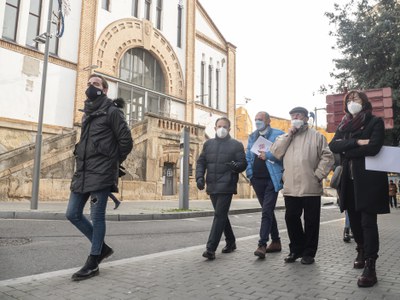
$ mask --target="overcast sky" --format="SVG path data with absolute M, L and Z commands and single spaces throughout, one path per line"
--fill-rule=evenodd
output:
M 333 69 L 332 58 L 338 58 L 339 54 L 330 48 L 335 45 L 335 39 L 329 36 L 329 30 L 334 30 L 324 12 L 333 12 L 334 3 L 345 4 L 350 0 L 309 0 L 305 1 L 293 0 L 279 1 L 257 0 L 238 1 L 232 0 L 199 0 L 226 40 L 236 46 L 237 74 L 236 80 L 237 88 L 237 104 L 245 103 L 245 98 L 251 98 L 250 102 L 245 106 L 253 120 L 258 110 L 264 110 L 277 117 L 289 118 L 288 110 L 296 106 L 304 106 L 309 110 L 325 107 L 325 96 L 317 93 L 320 85 L 334 83 L 329 74 Z M 318 110 L 318 126 L 326 125 L 326 115 L 324 110 Z

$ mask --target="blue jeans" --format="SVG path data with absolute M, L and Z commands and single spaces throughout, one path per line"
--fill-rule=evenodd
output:
M 231 204 L 233 194 L 211 194 L 210 197 L 212 204 L 214 208 L 214 217 L 209 237 L 206 248 L 211 251 L 215 252 L 219 244 L 222 234 L 224 233 L 227 244 L 231 244 L 235 243 L 235 238 L 228 216 L 229 209 Z
M 259 202 L 262 208 L 262 216 L 261 220 L 259 245 L 266 245 L 269 239 L 270 233 L 272 241 L 280 241 L 279 233 L 275 216 L 274 212 L 278 196 L 278 192 L 275 192 L 275 189 L 271 179 L 263 178 L 254 178 L 254 176 L 251 180 L 252 185 L 257 196 Z
M 107 204 L 107 200 L 111 190 L 111 186 L 104 189 L 97 191 L 85 193 L 81 193 L 71 192 L 66 214 L 67 219 L 91 241 L 91 248 L 90 255 L 100 255 L 104 240 L 106 228 L 105 221 L 105 212 Z M 90 209 L 91 223 L 83 214 L 83 210 L 89 197 L 91 198 L 90 203 Z

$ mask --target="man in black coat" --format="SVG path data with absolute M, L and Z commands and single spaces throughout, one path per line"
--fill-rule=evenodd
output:
M 203 253 L 203 257 L 210 259 L 215 259 L 215 253 L 221 238 L 223 231 L 226 238 L 226 245 L 222 250 L 223 253 L 230 253 L 236 249 L 235 237 L 228 217 L 228 214 L 233 194 L 237 194 L 237 184 L 240 172 L 244 171 L 247 166 L 244 149 L 243 145 L 238 141 L 230 137 L 229 133 L 230 129 L 230 123 L 229 119 L 222 117 L 217 120 L 215 126 L 216 134 L 215 138 L 206 141 L 197 162 L 196 173 L 196 180 L 198 189 L 203 190 L 207 184 L 206 191 L 209 194 L 215 211 L 214 218 L 211 229 L 205 252 Z M 203 179 L 206 174 L 206 180 Z
M 102 76 L 93 73 L 89 78 L 86 93 L 87 99 L 84 104 L 84 112 L 80 140 L 76 145 L 74 153 L 76 162 L 76 170 L 71 181 L 71 191 L 66 216 L 91 242 L 91 249 L 90 254 L 84 266 L 77 272 L 72 275 L 72 280 L 76 281 L 93 277 L 99 273 L 98 264 L 114 252 L 104 241 L 106 228 L 105 223 L 105 213 L 108 196 L 112 192 L 118 192 L 118 182 L 119 166 L 131 151 L 133 146 L 131 132 L 125 120 L 123 112 L 107 97 L 108 83 Z M 83 208 L 90 197 L 90 207 L 91 223 L 83 214 Z

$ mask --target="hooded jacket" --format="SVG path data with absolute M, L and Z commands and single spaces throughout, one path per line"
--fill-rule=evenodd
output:
M 220 138 L 216 137 L 205 142 L 201 153 L 197 161 L 196 168 L 196 181 L 206 175 L 206 190 L 207 194 L 237 194 L 237 184 L 239 177 L 239 173 L 246 169 L 247 164 L 243 145 L 238 141 L 231 138 L 229 134 L 224 138 Z M 238 163 L 238 168 L 234 171 L 229 164 L 232 160 Z
M 283 159 L 283 165 L 284 169 L 283 176 L 283 192 L 284 196 L 300 197 L 315 196 L 321 196 L 323 192 L 322 180 L 328 175 L 331 170 L 334 163 L 334 157 L 328 146 L 326 139 L 321 133 L 305 125 L 300 128 L 300 130 L 290 137 L 287 133 L 278 137 L 270 149 L 271 153 L 278 159 Z
M 91 192 L 103 189 L 112 186 L 111 190 L 116 192 L 118 183 L 119 166 L 126 158 L 133 148 L 133 143 L 130 130 L 125 120 L 123 113 L 113 101 L 104 94 L 94 101 L 101 101 L 99 108 L 90 114 L 85 114 L 83 118 L 81 134 L 79 142 L 75 145 L 75 149 L 74 153 L 76 162 L 76 170 L 73 176 L 71 184 L 71 191 L 79 193 Z

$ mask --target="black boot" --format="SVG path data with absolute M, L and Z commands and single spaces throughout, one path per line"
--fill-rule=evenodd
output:
M 77 281 L 84 280 L 90 278 L 99 274 L 99 270 L 98 263 L 99 256 L 97 255 L 89 255 L 87 260 L 84 266 L 77 272 L 73 274 L 71 278 L 73 281 Z
M 363 246 L 359 245 L 357 245 L 356 249 L 358 253 L 353 265 L 354 268 L 356 269 L 360 269 L 364 268 L 365 265 L 364 252 Z
M 376 259 L 371 258 L 367 258 L 365 262 L 365 266 L 364 270 L 362 274 L 358 279 L 357 283 L 359 287 L 371 287 L 377 283 L 377 280 L 375 266 Z
M 112 255 L 114 252 L 112 248 L 108 246 L 104 241 L 102 246 L 101 253 L 98 258 L 98 264 L 99 264 L 105 259 Z
M 343 241 L 348 243 L 349 242 L 351 241 L 350 233 L 350 229 L 345 227 L 344 230 L 343 237 Z

